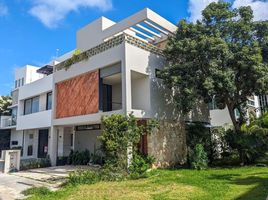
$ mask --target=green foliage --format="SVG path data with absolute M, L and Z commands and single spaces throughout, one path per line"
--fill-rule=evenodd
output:
M 29 189 L 28 189 L 22 192 L 22 194 L 26 195 L 27 196 L 35 194 L 36 195 L 41 196 L 45 196 L 53 193 L 47 188 L 45 187 L 34 187 Z
M 206 169 L 208 166 L 208 160 L 207 155 L 204 149 L 203 145 L 199 144 L 197 144 L 194 149 L 190 154 L 190 160 L 191 168 L 201 170 Z
M 79 152 L 80 151 L 74 151 L 72 149 L 67 160 L 67 163 L 73 165 L 87 165 L 90 161 L 90 152 L 87 150 Z
M 88 56 L 86 52 L 82 52 L 82 54 L 80 49 L 76 49 L 71 58 L 67 59 L 64 63 L 64 66 L 65 70 L 69 69 L 71 66 L 72 65 L 86 59 L 88 59 Z
M 250 123 L 249 125 L 244 124 L 242 127 L 242 131 L 236 135 L 232 130 L 228 130 L 226 134 L 226 141 L 228 145 L 233 149 L 231 150 L 237 150 L 240 155 L 242 165 L 243 164 L 251 164 L 255 162 L 256 160 L 265 156 L 268 150 L 268 114 L 264 114 L 264 115 Z
M 147 176 L 147 172 L 151 167 L 153 163 L 156 160 L 153 157 L 149 156 L 145 156 L 137 154 L 136 153 L 133 157 L 132 163 L 131 164 L 129 168 L 130 176 L 131 178 L 135 179 L 142 178 Z
M 187 125 L 186 130 L 187 130 L 186 139 L 186 143 L 189 150 L 189 151 L 193 151 L 196 145 L 198 144 L 202 144 L 205 149 L 205 150 L 208 155 L 210 161 L 212 161 L 214 159 L 213 150 L 214 147 L 213 146 L 211 133 L 209 129 L 210 128 L 205 127 L 203 123 L 199 122 L 194 122 L 196 123 L 191 123 Z
M 223 108 L 227 106 L 236 132 L 239 132 L 241 126 L 246 120 L 246 115 L 245 111 L 247 98 L 253 94 L 264 94 L 267 92 L 268 76 L 267 51 L 267 45 L 268 27 L 267 22 L 253 22 L 253 13 L 250 7 L 241 7 L 237 9 L 233 9 L 229 3 L 221 1 L 217 3 L 212 3 L 203 10 L 203 18 L 195 24 L 186 22 L 184 19 L 178 24 L 178 28 L 175 36 L 170 38 L 167 46 L 165 52 L 166 57 L 169 64 L 162 74 L 166 84 L 174 90 L 174 98 L 179 109 L 187 114 L 202 99 L 207 103 L 215 99 L 219 108 Z M 239 112 L 240 117 L 237 121 L 234 114 L 235 108 Z
M 126 173 L 117 168 L 111 168 L 110 166 L 102 169 L 90 170 L 80 170 L 70 173 L 68 179 L 68 183 L 72 185 L 87 184 L 93 184 L 102 181 L 120 181 L 126 179 L 127 175 Z
M 48 157 L 46 158 L 30 159 L 22 160 L 20 164 L 20 170 L 26 170 L 30 169 L 41 168 L 50 167 L 51 165 L 50 158 Z
M 0 96 L 0 116 L 3 115 L 9 115 L 11 114 L 10 109 L 7 108 L 12 105 L 12 100 L 10 96 Z
M 63 200 L 67 199 L 78 200 L 98 200 L 102 199 L 117 200 L 134 200 L 138 199 L 142 200 L 157 199 L 155 200 L 166 199 L 187 199 L 210 200 L 225 200 L 229 199 L 258 200 L 266 199 L 267 195 L 267 182 L 268 178 L 267 167 L 251 167 L 219 168 L 196 171 L 185 169 L 175 170 L 163 169 L 150 171 L 150 178 L 146 180 L 141 179 L 121 182 L 101 182 L 96 184 L 86 185 L 75 187 L 68 185 L 50 194 L 44 196 L 37 193 L 26 199 L 29 200 Z
M 132 147 L 133 154 L 137 150 L 137 145 L 140 141 L 142 135 L 146 132 L 150 134 L 154 127 L 157 128 L 157 122 L 154 120 L 150 121 L 146 127 L 137 124 L 137 119 L 131 114 L 127 115 L 123 115 L 113 114 L 115 115 L 107 116 L 102 118 L 102 123 L 104 127 L 102 135 L 99 138 L 102 143 L 102 150 L 105 155 L 105 162 L 125 170 L 127 170 L 127 148 Z
M 93 184 L 100 181 L 101 180 L 101 176 L 99 172 L 91 170 L 85 170 L 87 171 L 81 170 L 78 171 L 70 173 L 68 179 L 68 183 L 73 185 L 84 184 Z

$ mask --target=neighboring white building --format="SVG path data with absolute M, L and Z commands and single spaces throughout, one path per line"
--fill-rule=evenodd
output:
M 210 111 L 210 122 L 212 127 L 220 127 L 218 126 L 229 128 L 232 123 L 227 107 L 223 109 L 218 109 L 215 102 L 212 102 L 209 107 Z M 266 106 L 267 108 L 267 100 L 266 102 L 262 101 L 266 97 L 265 95 L 262 99 L 261 96 L 253 96 L 248 98 L 247 107 L 248 105 L 247 114 L 248 119 L 250 116 L 250 114 L 254 114 L 257 118 L 261 116 L 262 112 L 263 109 L 263 112 Z M 238 113 L 236 111 L 235 113 L 237 118 L 239 117 Z
M 100 18 L 81 29 L 77 33 L 77 48 L 84 52 L 79 56 L 73 56 L 74 51 L 52 61 L 47 65 L 41 68 L 27 66 L 16 71 L 16 86 L 12 93 L 13 100 L 12 111 L 12 124 L 8 126 L 11 130 L 11 148 L 20 146 L 23 148 L 22 159 L 35 158 L 41 158 L 49 155 L 53 165 L 56 164 L 57 157 L 68 156 L 71 150 L 82 150 L 87 149 L 92 152 L 99 148 L 100 144 L 97 138 L 101 133 L 102 129 L 101 116 L 116 113 L 125 115 L 131 113 L 140 120 L 140 123 L 146 123 L 146 119 L 157 118 L 160 122 L 160 129 L 157 133 L 143 137 L 142 146 L 142 151 L 155 157 L 157 166 L 169 166 L 186 162 L 186 145 L 184 121 L 197 121 L 208 122 L 208 111 L 207 106 L 201 106 L 188 118 L 182 117 L 172 103 L 171 94 L 165 87 L 162 80 L 155 75 L 157 71 L 163 69 L 165 62 L 162 52 L 163 47 L 168 36 L 176 31 L 176 26 L 149 9 L 145 9 L 117 23 L 104 17 Z

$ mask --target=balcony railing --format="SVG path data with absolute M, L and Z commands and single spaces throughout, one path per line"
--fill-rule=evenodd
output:
M 13 126 L 17 125 L 16 124 L 16 118 L 10 116 L 10 117 L 1 118 L 1 120 L 0 127 L 3 128 L 7 128 Z

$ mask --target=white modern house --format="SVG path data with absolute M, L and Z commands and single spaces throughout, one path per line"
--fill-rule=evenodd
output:
M 42 67 L 26 66 L 16 71 L 15 78 L 15 87 L 12 91 L 13 105 L 11 106 L 12 115 L 1 128 L 11 129 L 10 148 L 22 147 L 22 159 L 50 157 L 53 166 L 58 157 L 68 156 L 71 150 L 82 150 L 87 149 L 92 152 L 99 148 L 100 144 L 97 137 L 102 133 L 101 116 L 117 113 L 125 115 L 131 113 L 143 123 L 148 119 L 155 118 L 160 121 L 160 129 L 154 134 L 143 137 L 141 143 L 142 152 L 156 157 L 156 166 L 170 166 L 180 163 L 184 163 L 186 159 L 185 121 L 201 121 L 208 124 L 208 108 L 204 105 L 192 112 L 190 116 L 185 117 L 172 105 L 171 93 L 163 84 L 162 80 L 156 74 L 163 69 L 165 62 L 162 51 L 168 36 L 176 31 L 176 26 L 151 10 L 147 8 L 119 22 L 115 22 L 104 17 L 99 18 L 81 29 L 77 33 L 77 49 L 55 60 Z

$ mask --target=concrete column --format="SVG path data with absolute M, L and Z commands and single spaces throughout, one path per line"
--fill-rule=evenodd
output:
M 57 149 L 58 153 L 58 156 L 61 157 L 63 156 L 64 140 L 64 129 L 63 127 L 59 127 L 58 130 L 59 130 L 58 133 L 58 140 L 57 138 L 58 144 L 58 151 Z
M 58 151 L 57 145 L 58 133 L 59 131 L 57 127 L 53 126 L 52 125 L 49 135 L 48 155 L 49 155 L 51 160 L 51 164 L 52 166 L 56 166 L 56 164 L 58 152 L 57 149 Z
M 128 65 L 128 55 L 126 50 L 127 46 L 127 44 L 126 43 L 124 47 L 125 49 L 124 53 L 125 52 L 122 62 L 122 99 L 123 107 L 122 105 L 123 110 L 127 113 L 132 110 L 131 87 L 131 72 Z
M 75 144 L 76 132 L 74 126 L 73 129 L 73 141 L 72 150 L 75 151 Z

